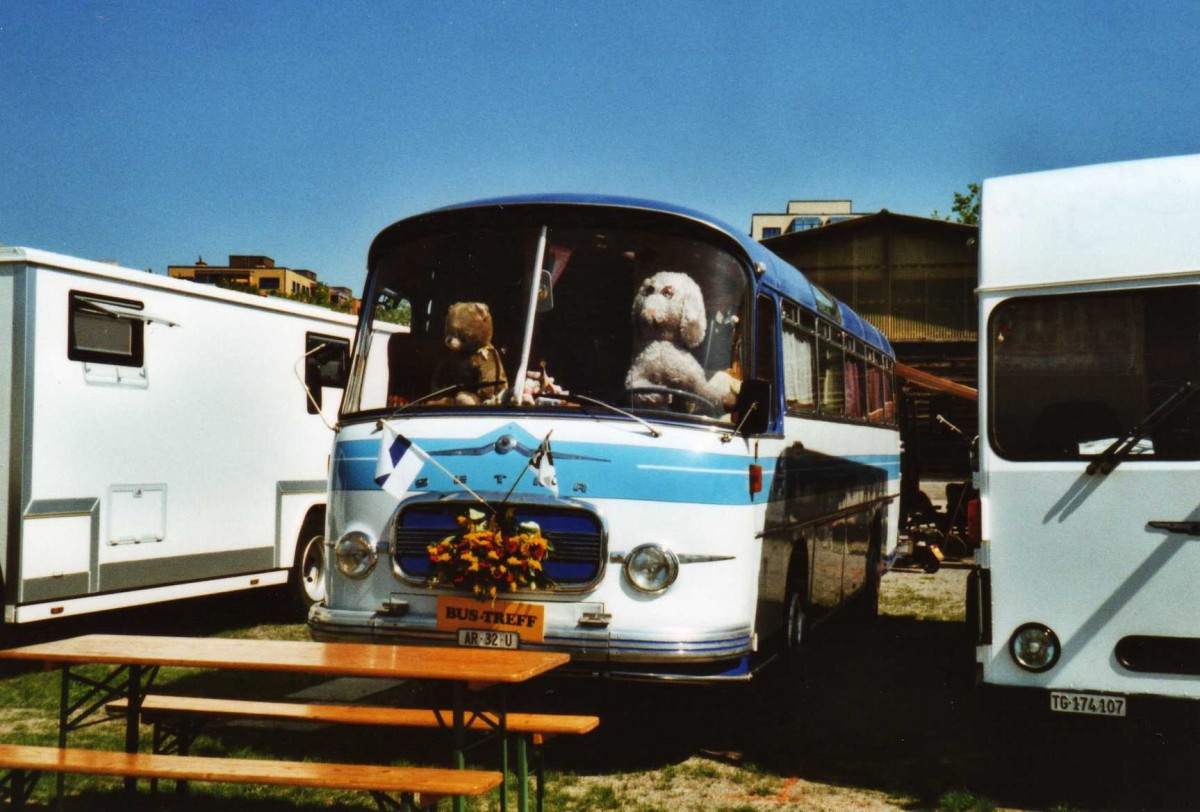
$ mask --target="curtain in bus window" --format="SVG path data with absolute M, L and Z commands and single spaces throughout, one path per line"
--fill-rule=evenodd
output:
M 820 347 L 821 401 L 821 413 L 828 416 L 842 416 L 845 410 L 844 366 L 842 349 L 822 339 Z
M 884 422 L 883 378 L 883 371 L 879 366 L 869 365 L 866 372 L 867 417 L 872 422 Z
M 894 393 L 894 379 L 891 369 L 883 371 L 882 375 L 883 395 L 884 410 L 883 415 L 883 422 L 890 424 L 896 423 L 896 405 Z
M 859 418 L 864 416 L 863 399 L 864 394 L 863 387 L 863 364 L 861 360 L 847 356 L 845 362 L 845 412 L 848 417 Z
M 788 409 L 812 409 L 815 405 L 813 366 L 814 356 L 813 337 L 790 326 L 785 326 L 783 341 L 785 383 L 785 396 Z

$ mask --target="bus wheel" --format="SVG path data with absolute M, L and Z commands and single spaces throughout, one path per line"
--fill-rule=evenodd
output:
M 860 618 L 867 622 L 875 621 L 879 612 L 880 595 L 883 566 L 880 536 L 877 529 L 872 535 L 866 562 L 865 580 L 861 593 L 857 599 L 858 605 L 857 610 Z
M 305 522 L 297 543 L 295 559 L 289 582 L 289 587 L 293 604 L 306 617 L 310 607 L 325 599 L 326 552 L 324 536 L 321 529 L 323 525 L 323 516 L 318 523 L 311 517 Z
M 795 676 L 799 674 L 809 625 L 806 598 L 803 587 L 806 582 L 799 572 L 794 574 L 798 577 L 791 578 L 785 603 L 785 635 L 783 643 L 783 658 L 789 675 Z

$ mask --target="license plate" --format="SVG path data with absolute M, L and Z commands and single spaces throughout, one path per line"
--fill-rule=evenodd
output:
M 1116 717 L 1126 717 L 1126 697 L 1110 695 L 1054 691 L 1050 693 L 1050 709 L 1054 712 Z
M 483 630 L 459 629 L 457 633 L 458 644 L 461 646 L 500 649 L 519 649 L 519 635 L 514 632 Z

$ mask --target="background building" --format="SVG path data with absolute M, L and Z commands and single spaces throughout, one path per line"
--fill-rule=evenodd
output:
M 317 275 L 309 270 L 276 267 L 273 258 L 259 255 L 230 255 L 228 266 L 212 266 L 199 259 L 196 265 L 168 265 L 168 276 L 208 284 L 248 285 L 264 292 L 276 292 L 289 295 L 312 292 L 317 283 Z
M 765 246 L 805 272 L 809 279 L 843 301 L 882 330 L 894 346 L 899 362 L 977 389 L 977 333 L 978 227 L 940 220 L 882 212 L 855 216 L 816 228 L 800 230 L 763 240 Z M 906 455 L 925 478 L 964 479 L 968 473 L 967 442 L 935 420 L 939 413 L 972 438 L 977 432 L 977 414 L 975 402 L 910 386 L 904 435 Z
M 752 215 L 751 236 L 757 241 L 846 221 L 864 215 L 852 212 L 852 200 L 793 200 L 788 202 L 786 212 L 777 214 L 763 213 Z
M 271 257 L 259 255 L 230 255 L 228 265 L 210 265 L 199 257 L 195 265 L 168 265 L 167 276 L 194 281 L 198 283 L 249 288 L 263 295 L 278 295 L 295 298 L 347 312 L 357 313 L 359 304 L 351 289 L 344 287 L 328 287 L 319 282 L 317 275 L 310 270 L 279 267 Z

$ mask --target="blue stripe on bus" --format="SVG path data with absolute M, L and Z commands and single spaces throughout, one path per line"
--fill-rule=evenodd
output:
M 743 505 L 755 502 L 748 490 L 748 467 L 756 461 L 752 456 L 717 454 L 668 448 L 555 442 L 554 455 L 560 494 L 564 496 L 724 505 Z M 513 431 L 511 426 L 475 440 L 417 439 L 418 445 L 474 490 L 507 491 L 527 467 L 528 459 L 520 454 L 437 455 L 441 452 L 492 443 L 500 434 Z M 777 469 L 789 479 L 799 477 L 813 480 L 848 479 L 870 467 L 879 479 L 893 480 L 899 478 L 899 455 L 876 454 L 837 458 L 819 456 L 777 461 L 760 458 L 757 462 L 763 465 L 763 500 L 770 496 Z M 378 490 L 374 475 L 379 440 L 340 441 L 335 448 L 333 464 L 333 489 L 338 490 Z M 454 492 L 459 490 L 447 474 L 427 462 L 412 487 L 413 492 Z M 519 493 L 545 493 L 527 471 L 514 492 Z

